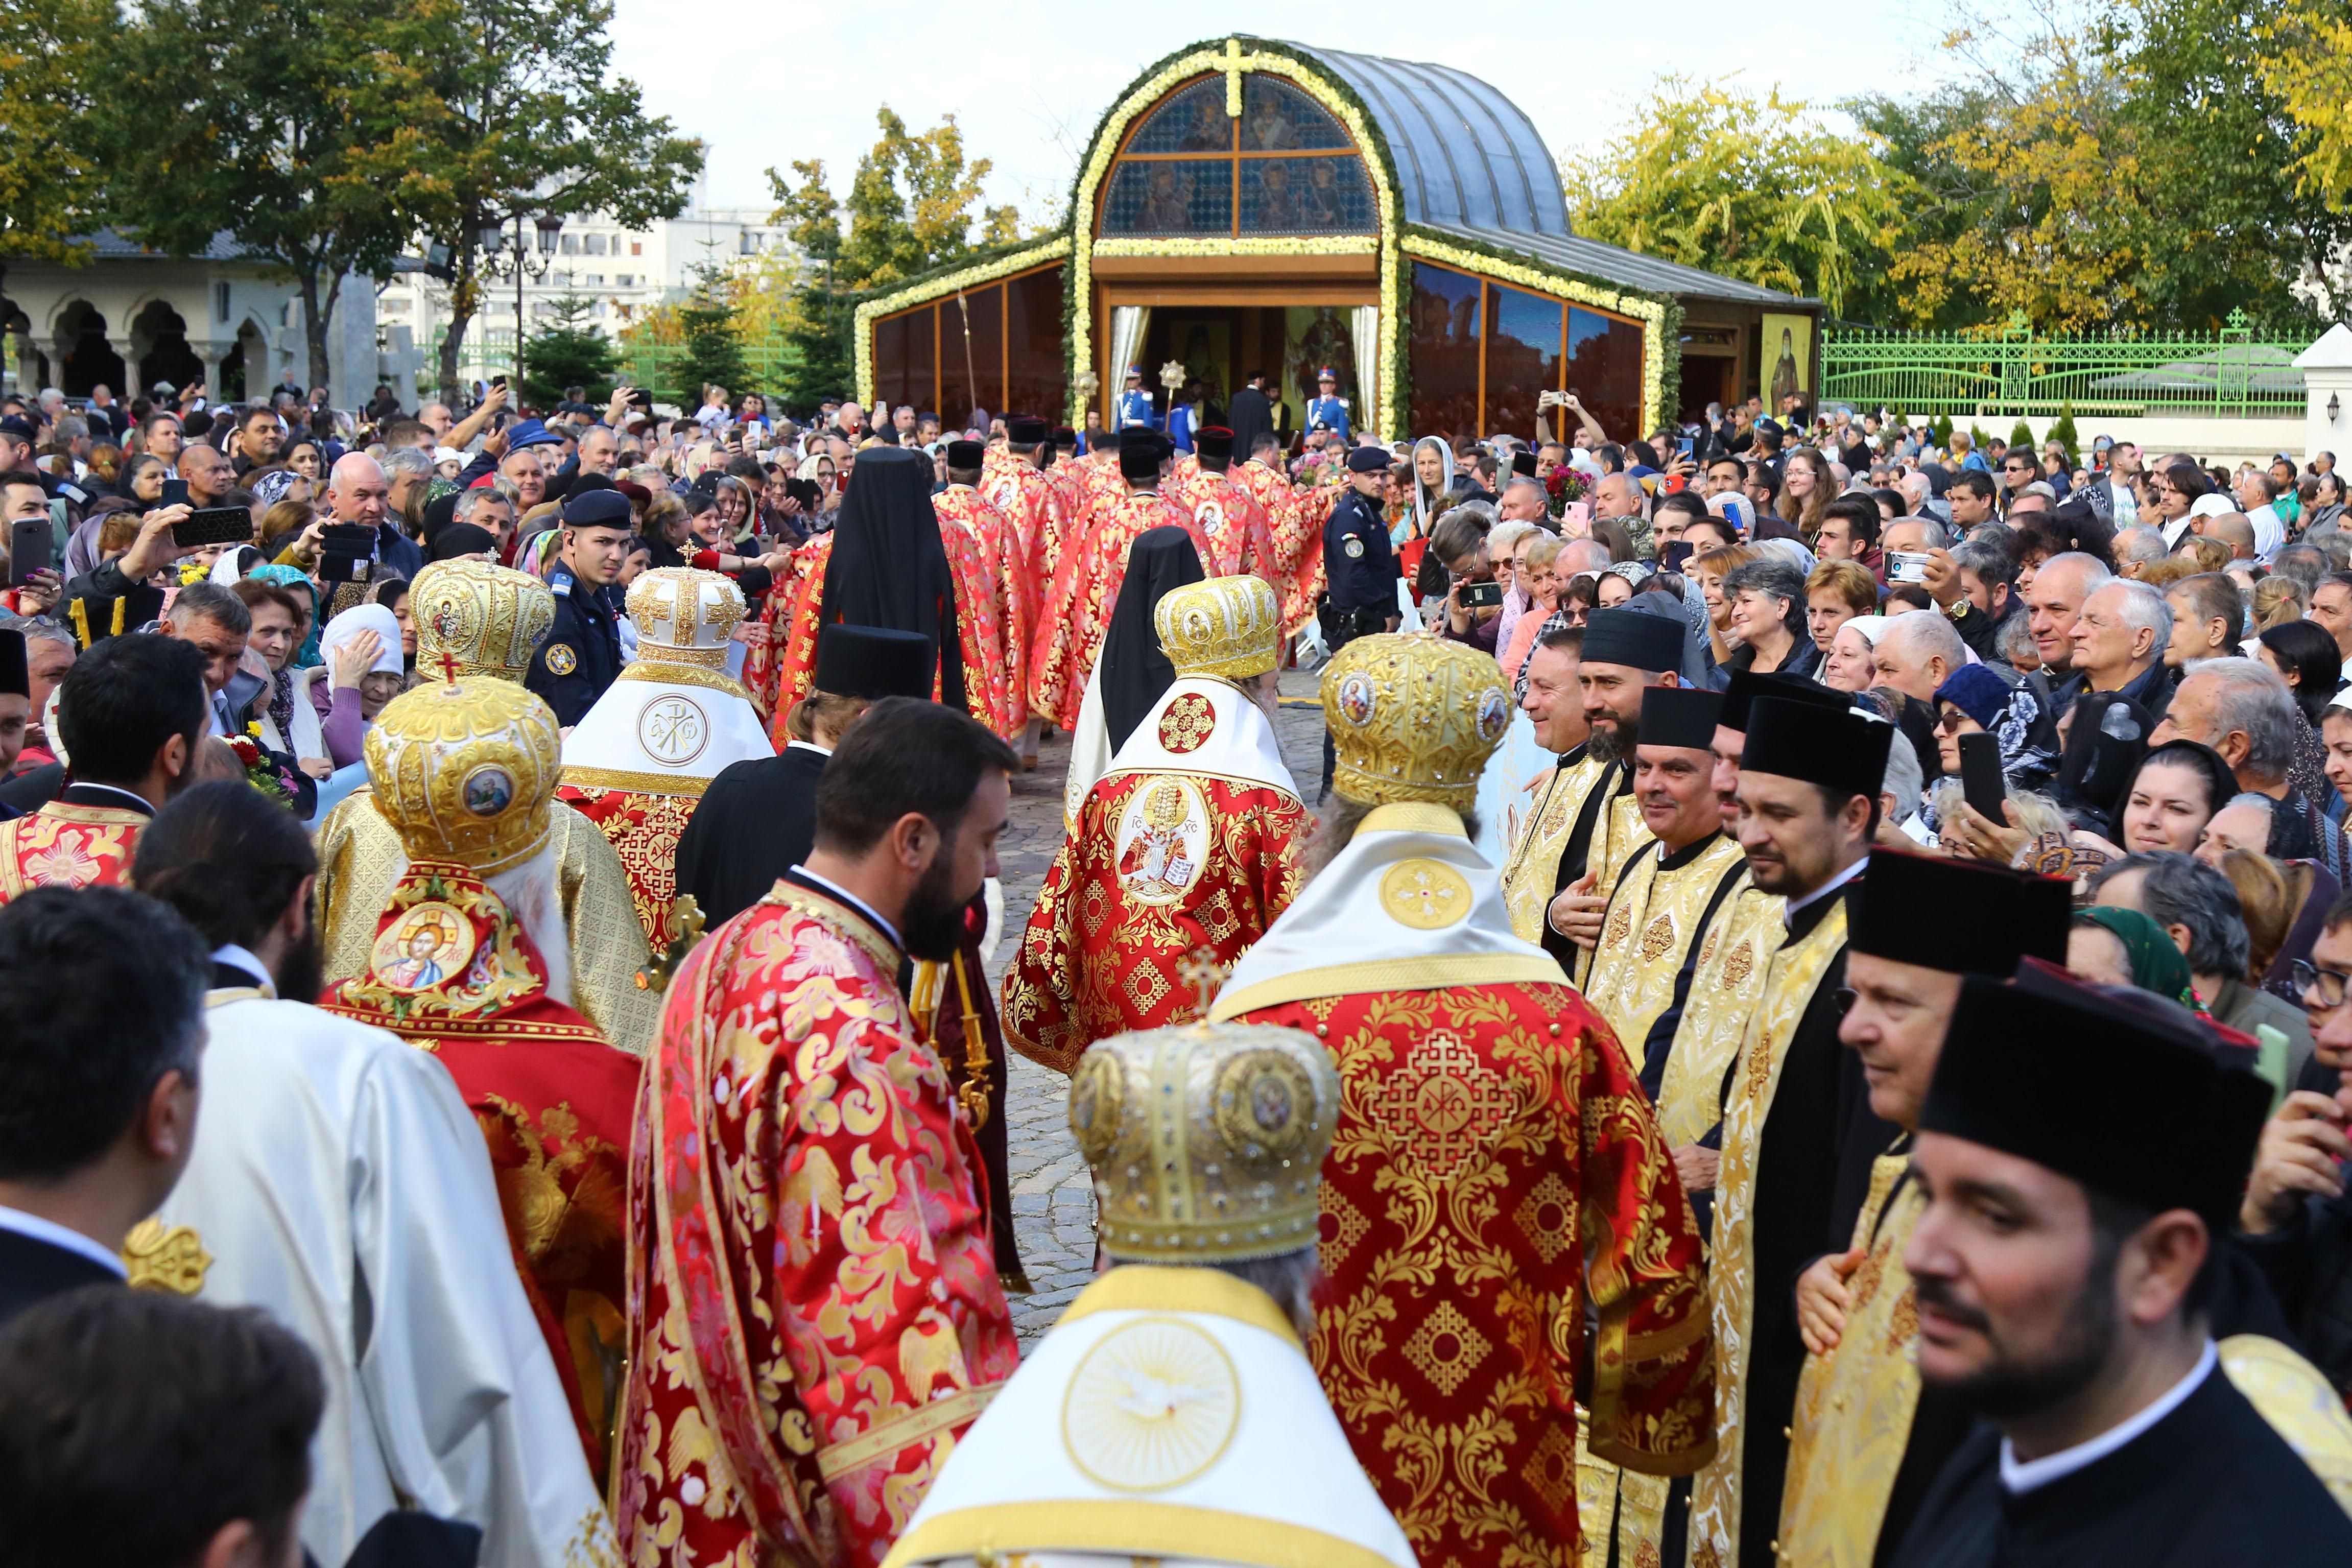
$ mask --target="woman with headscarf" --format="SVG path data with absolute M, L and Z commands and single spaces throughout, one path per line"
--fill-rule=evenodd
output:
M 329 673 L 326 679 L 312 681 L 309 695 L 320 720 L 331 759 L 341 773 L 363 764 L 363 735 L 383 706 L 404 689 L 405 668 L 401 650 L 401 630 L 392 610 L 380 604 L 363 603 L 338 614 L 326 628 L 322 644 Z M 322 790 L 321 815 L 329 807 Z
M 319 586 L 298 567 L 273 563 L 257 567 L 249 576 L 286 588 L 309 607 L 297 628 L 299 648 L 289 663 L 289 669 L 313 668 L 324 663 L 320 650 L 320 596 Z
M 1942 773 L 1960 777 L 1958 738 L 1965 733 L 1991 732 L 1998 739 L 2002 770 L 2010 789 L 2034 792 L 2045 788 L 2056 771 L 2060 756 L 2055 722 L 2046 705 L 2023 680 L 2012 684 L 1984 664 L 1964 666 L 1947 679 L 1935 693 Z
M 921 454 L 878 445 L 859 454 L 835 530 L 804 546 L 771 720 L 771 737 L 780 747 L 789 742 L 778 726 L 811 687 L 817 627 L 836 622 L 917 632 L 931 638 L 937 662 L 934 680 L 940 700 L 966 710 L 1001 733 L 1011 700 L 995 620 L 994 585 L 969 533 L 941 529 L 930 499 L 933 465 Z
M 2095 984 L 2128 985 L 2157 994 L 2203 1015 L 2207 1010 L 2195 993 L 2189 963 L 2168 932 L 2146 913 L 2128 908 L 2100 906 L 2076 911 L 2069 939 L 2067 970 L 2079 978 Z
M 1102 651 L 1090 676 L 1073 737 L 1065 794 L 1066 821 L 1075 823 L 1078 809 L 1132 731 L 1175 680 L 1174 668 L 1160 647 L 1152 616 L 1160 598 L 1174 587 L 1204 580 L 1205 574 L 1192 537 L 1180 528 L 1163 527 L 1145 531 L 1130 546 L 1126 574 L 1106 630 Z

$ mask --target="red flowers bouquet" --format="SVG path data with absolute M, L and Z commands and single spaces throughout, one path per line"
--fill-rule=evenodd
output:
M 1582 474 L 1572 467 L 1563 464 L 1553 469 L 1545 480 L 1549 515 L 1556 520 L 1562 517 L 1568 504 L 1586 499 L 1588 487 Z
M 228 744 L 244 768 L 247 784 L 276 804 L 292 808 L 295 793 L 292 782 L 273 756 L 262 747 L 255 731 L 259 727 L 256 724 L 249 732 L 228 737 Z

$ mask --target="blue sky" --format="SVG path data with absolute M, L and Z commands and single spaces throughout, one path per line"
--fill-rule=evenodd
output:
M 1759 89 L 1778 81 L 1789 94 L 1822 102 L 1865 89 L 1895 91 L 1938 74 L 1938 18 L 1849 8 L 1791 12 L 1705 0 L 1624 11 L 1595 5 L 1589 26 L 1564 19 L 1564 8 L 1527 6 L 1519 30 L 1494 25 L 1512 8 L 1481 7 L 1470 14 L 1390 0 L 1359 0 L 1324 23 L 1243 21 L 1244 7 L 1204 6 L 1189 21 L 1171 7 L 1120 8 L 1100 13 L 1017 0 L 971 6 L 761 8 L 733 21 L 686 12 L 661 0 L 617 0 L 615 68 L 639 82 L 649 106 L 712 147 L 701 199 L 711 205 L 761 205 L 769 199 L 764 168 L 823 156 L 837 195 L 874 134 L 874 112 L 885 101 L 918 130 L 953 111 L 965 132 L 968 154 L 993 159 L 987 200 L 1016 203 L 1032 220 L 1068 188 L 1076 159 L 1112 96 L 1149 62 L 1185 44 L 1239 29 L 1314 45 L 1450 65 L 1488 81 L 1528 113 L 1554 153 L 1598 145 L 1621 125 L 1661 75 L 1738 76 Z M 899 15 L 930 18 L 926 25 L 894 26 Z

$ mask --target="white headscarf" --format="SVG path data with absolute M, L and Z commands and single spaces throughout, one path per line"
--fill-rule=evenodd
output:
M 1450 497 L 1456 479 L 1456 468 L 1451 447 L 1443 437 L 1432 436 L 1420 438 L 1413 445 L 1414 480 L 1413 487 L 1413 513 L 1418 537 L 1428 537 L 1438 516 L 1452 507 Z M 1418 453 L 1422 447 L 1434 445 L 1441 454 L 1443 471 L 1438 501 L 1434 508 L 1426 497 L 1418 475 L 1417 461 Z
M 392 610 L 383 605 L 362 604 L 352 606 L 332 618 L 322 635 L 321 652 L 331 672 L 335 652 L 354 640 L 362 632 L 374 631 L 382 644 L 368 673 L 403 674 L 405 668 L 399 625 Z

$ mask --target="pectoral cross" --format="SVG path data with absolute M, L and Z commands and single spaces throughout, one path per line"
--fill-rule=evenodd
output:
M 1215 994 L 1231 973 L 1231 966 L 1217 963 L 1213 949 L 1204 946 L 1194 949 L 1175 965 L 1179 978 L 1195 990 L 1199 1014 L 1202 1019 L 1206 1020 Z
M 1243 111 L 1243 93 L 1241 79 L 1244 71 L 1256 65 L 1256 56 L 1244 54 L 1238 37 L 1228 37 L 1220 67 L 1226 78 L 1226 109 L 1229 118 L 1239 119 Z

